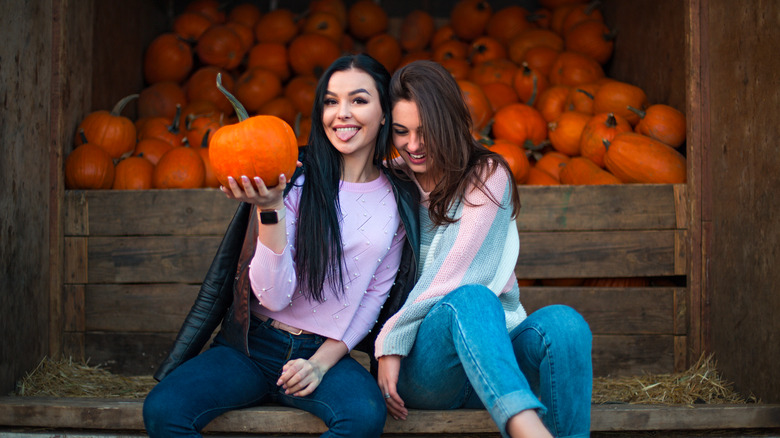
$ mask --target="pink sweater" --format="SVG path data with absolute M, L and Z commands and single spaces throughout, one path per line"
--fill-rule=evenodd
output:
M 252 311 L 301 329 L 344 342 L 351 349 L 364 337 L 374 325 L 398 270 L 405 232 L 397 210 L 394 193 L 386 176 L 382 173 L 379 179 L 366 183 L 354 183 L 342 182 L 339 194 L 342 217 L 342 231 L 345 291 L 339 295 L 325 282 L 323 293 L 325 300 L 321 303 L 305 299 L 298 287 L 294 258 L 295 246 L 291 238 L 295 237 L 302 178 L 298 180 L 285 199 L 287 211 L 286 224 L 288 243 L 281 254 L 277 254 L 258 242 L 249 273 L 254 296 L 251 303 Z

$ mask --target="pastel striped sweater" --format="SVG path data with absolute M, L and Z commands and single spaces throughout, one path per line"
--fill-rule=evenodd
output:
M 507 173 L 498 168 L 485 182 L 485 188 L 501 201 L 501 208 L 491 201 L 481 190 L 474 188 L 467 194 L 467 203 L 462 200 L 450 208 L 458 222 L 437 227 L 421 227 L 424 241 L 431 241 L 423 260 L 419 277 L 404 306 L 385 323 L 376 340 L 375 353 L 377 358 L 386 355 L 408 355 L 412 348 L 421 322 L 431 308 L 445 295 L 463 285 L 472 284 L 483 284 L 498 295 L 505 311 L 507 331 L 511 330 L 525 320 L 526 314 L 519 300 L 519 291 L 514 271 L 519 251 L 519 237 L 510 205 L 511 195 L 511 181 Z M 427 208 L 427 193 L 421 189 L 423 204 Z

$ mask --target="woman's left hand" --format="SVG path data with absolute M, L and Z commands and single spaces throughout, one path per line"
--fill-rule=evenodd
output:
M 222 186 L 221 189 L 229 198 L 253 204 L 263 209 L 277 209 L 283 207 L 283 194 L 287 183 L 285 175 L 281 173 L 277 184 L 273 187 L 267 187 L 263 180 L 257 176 L 251 180 L 246 176 L 241 176 L 239 181 L 230 176 L 228 178 L 228 187 Z
M 303 359 L 296 359 L 288 362 L 283 366 L 282 373 L 277 382 L 277 386 L 282 386 L 285 390 L 285 394 L 296 396 L 306 396 L 312 393 L 320 384 L 325 373 L 317 364 L 309 360 Z

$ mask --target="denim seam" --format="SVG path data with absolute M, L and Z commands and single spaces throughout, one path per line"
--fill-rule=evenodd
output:
M 534 332 L 535 330 L 542 340 L 547 358 L 548 358 L 549 373 L 551 381 L 549 383 L 550 387 L 550 394 L 553 406 L 558 406 L 559 402 L 557 399 L 557 393 L 551 389 L 556 386 L 555 379 L 555 362 L 552 350 L 550 347 L 547 334 L 539 326 L 530 327 Z M 548 409 L 549 414 L 554 416 L 552 423 L 556 430 L 550 432 L 552 432 L 554 436 L 559 436 L 560 425 L 558 416 L 556 410 L 551 406 L 549 410 Z

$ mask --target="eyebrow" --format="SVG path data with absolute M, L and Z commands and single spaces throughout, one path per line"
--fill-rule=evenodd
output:
M 352 91 L 348 93 L 350 96 L 363 93 L 367 94 L 371 97 L 371 93 L 367 90 L 363 88 L 361 88 Z M 335 95 L 337 94 L 329 90 L 326 90 L 326 95 Z

